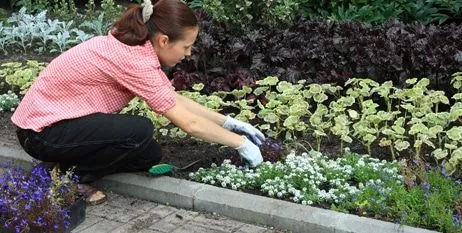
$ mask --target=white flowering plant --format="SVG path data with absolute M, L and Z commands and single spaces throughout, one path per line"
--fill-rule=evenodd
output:
M 273 163 L 267 161 L 255 170 L 244 167 L 237 167 L 231 164 L 229 160 L 225 160 L 221 166 L 215 165 L 208 169 L 200 169 L 196 172 L 190 174 L 190 178 L 196 181 L 238 190 L 257 189 L 268 195 L 306 205 L 319 204 L 331 204 L 353 199 L 362 190 L 370 184 L 379 184 L 385 187 L 394 184 L 402 184 L 402 178 L 398 173 L 398 164 L 378 160 L 369 156 L 350 153 L 341 158 L 330 160 L 319 152 L 311 151 L 297 156 L 295 152 L 290 153 L 284 161 L 280 161 Z
M 0 112 L 13 112 L 18 105 L 20 101 L 18 95 L 17 95 L 13 92 L 10 89 L 7 93 L 3 94 L 0 95 Z
M 232 189 L 254 193 L 256 191 L 268 196 L 307 205 L 317 206 L 331 209 L 342 212 L 377 218 L 403 224 L 411 225 L 448 232 L 459 232 L 462 228 L 460 223 L 462 212 L 462 188 L 460 180 L 455 181 L 447 175 L 443 165 L 442 171 L 424 171 L 422 177 L 410 179 L 403 171 L 403 163 L 395 161 L 389 162 L 372 157 L 348 152 L 342 157 L 335 159 L 330 159 L 315 150 L 299 154 L 292 152 L 283 160 L 273 163 L 267 161 L 255 169 L 233 165 L 230 160 L 225 160 L 219 167 L 215 164 L 210 168 L 205 169 L 201 168 L 196 172 L 189 174 L 191 179 L 195 181 Z

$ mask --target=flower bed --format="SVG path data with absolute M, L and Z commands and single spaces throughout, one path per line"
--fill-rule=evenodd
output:
M 253 192 L 258 191 L 265 195 L 306 205 L 313 205 L 349 213 L 386 220 L 392 222 L 421 227 L 447 232 L 460 232 L 462 228 L 460 224 L 462 203 L 460 180 L 455 181 L 447 177 L 444 170 L 440 171 L 429 170 L 422 173 L 423 177 L 403 177 L 400 173 L 403 169 L 418 170 L 420 162 L 416 162 L 415 167 L 408 167 L 395 161 L 391 162 L 381 161 L 366 155 L 347 153 L 342 157 L 332 160 L 315 151 L 299 154 L 291 153 L 282 161 L 274 163 L 266 162 L 254 170 L 249 168 L 232 165 L 229 160 L 225 160 L 220 166 L 214 165 L 210 168 L 201 168 L 196 172 L 190 173 L 190 178 L 195 181 L 232 189 Z

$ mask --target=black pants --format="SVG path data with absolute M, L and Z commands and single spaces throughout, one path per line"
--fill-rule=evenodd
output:
M 75 166 L 75 174 L 79 176 L 81 183 L 90 183 L 106 175 L 119 172 L 147 171 L 153 165 L 159 163 L 162 157 L 162 152 L 160 146 L 153 138 L 153 125 L 149 119 L 139 116 L 116 114 L 106 114 L 98 113 L 78 118 L 58 122 L 38 133 L 34 131 L 17 128 L 17 134 L 20 144 L 29 155 L 43 162 L 57 162 L 63 171 Z

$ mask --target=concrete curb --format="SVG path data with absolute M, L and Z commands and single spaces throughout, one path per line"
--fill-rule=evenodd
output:
M 409 233 L 426 233 L 437 232 L 423 229 L 399 225 L 383 221 L 312 207 L 275 199 L 254 195 L 190 181 L 167 177 L 150 177 L 133 173 L 121 173 L 105 177 L 98 183 L 101 187 L 107 190 L 141 199 L 153 201 L 163 204 L 167 204 L 177 207 L 209 212 L 215 212 L 243 222 L 255 224 L 262 224 L 288 230 L 295 233 L 372 233 L 388 233 L 392 232 Z M 21 166 L 30 166 L 32 159 L 17 145 L 6 143 L 0 143 L 0 162 L 11 161 Z

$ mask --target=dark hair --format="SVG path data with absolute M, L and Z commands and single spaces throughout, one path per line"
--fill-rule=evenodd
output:
M 125 10 L 123 14 L 115 23 L 113 27 L 112 34 L 121 42 L 128 45 L 139 45 L 143 44 L 153 36 L 156 32 L 160 32 L 168 36 L 170 41 L 174 42 L 183 38 L 183 29 L 198 26 L 198 21 L 194 12 L 184 3 L 179 0 L 152 0 L 152 4 L 154 5 L 153 12 L 149 20 L 145 23 L 143 22 L 142 15 L 142 6 L 138 4 L 132 4 Z

